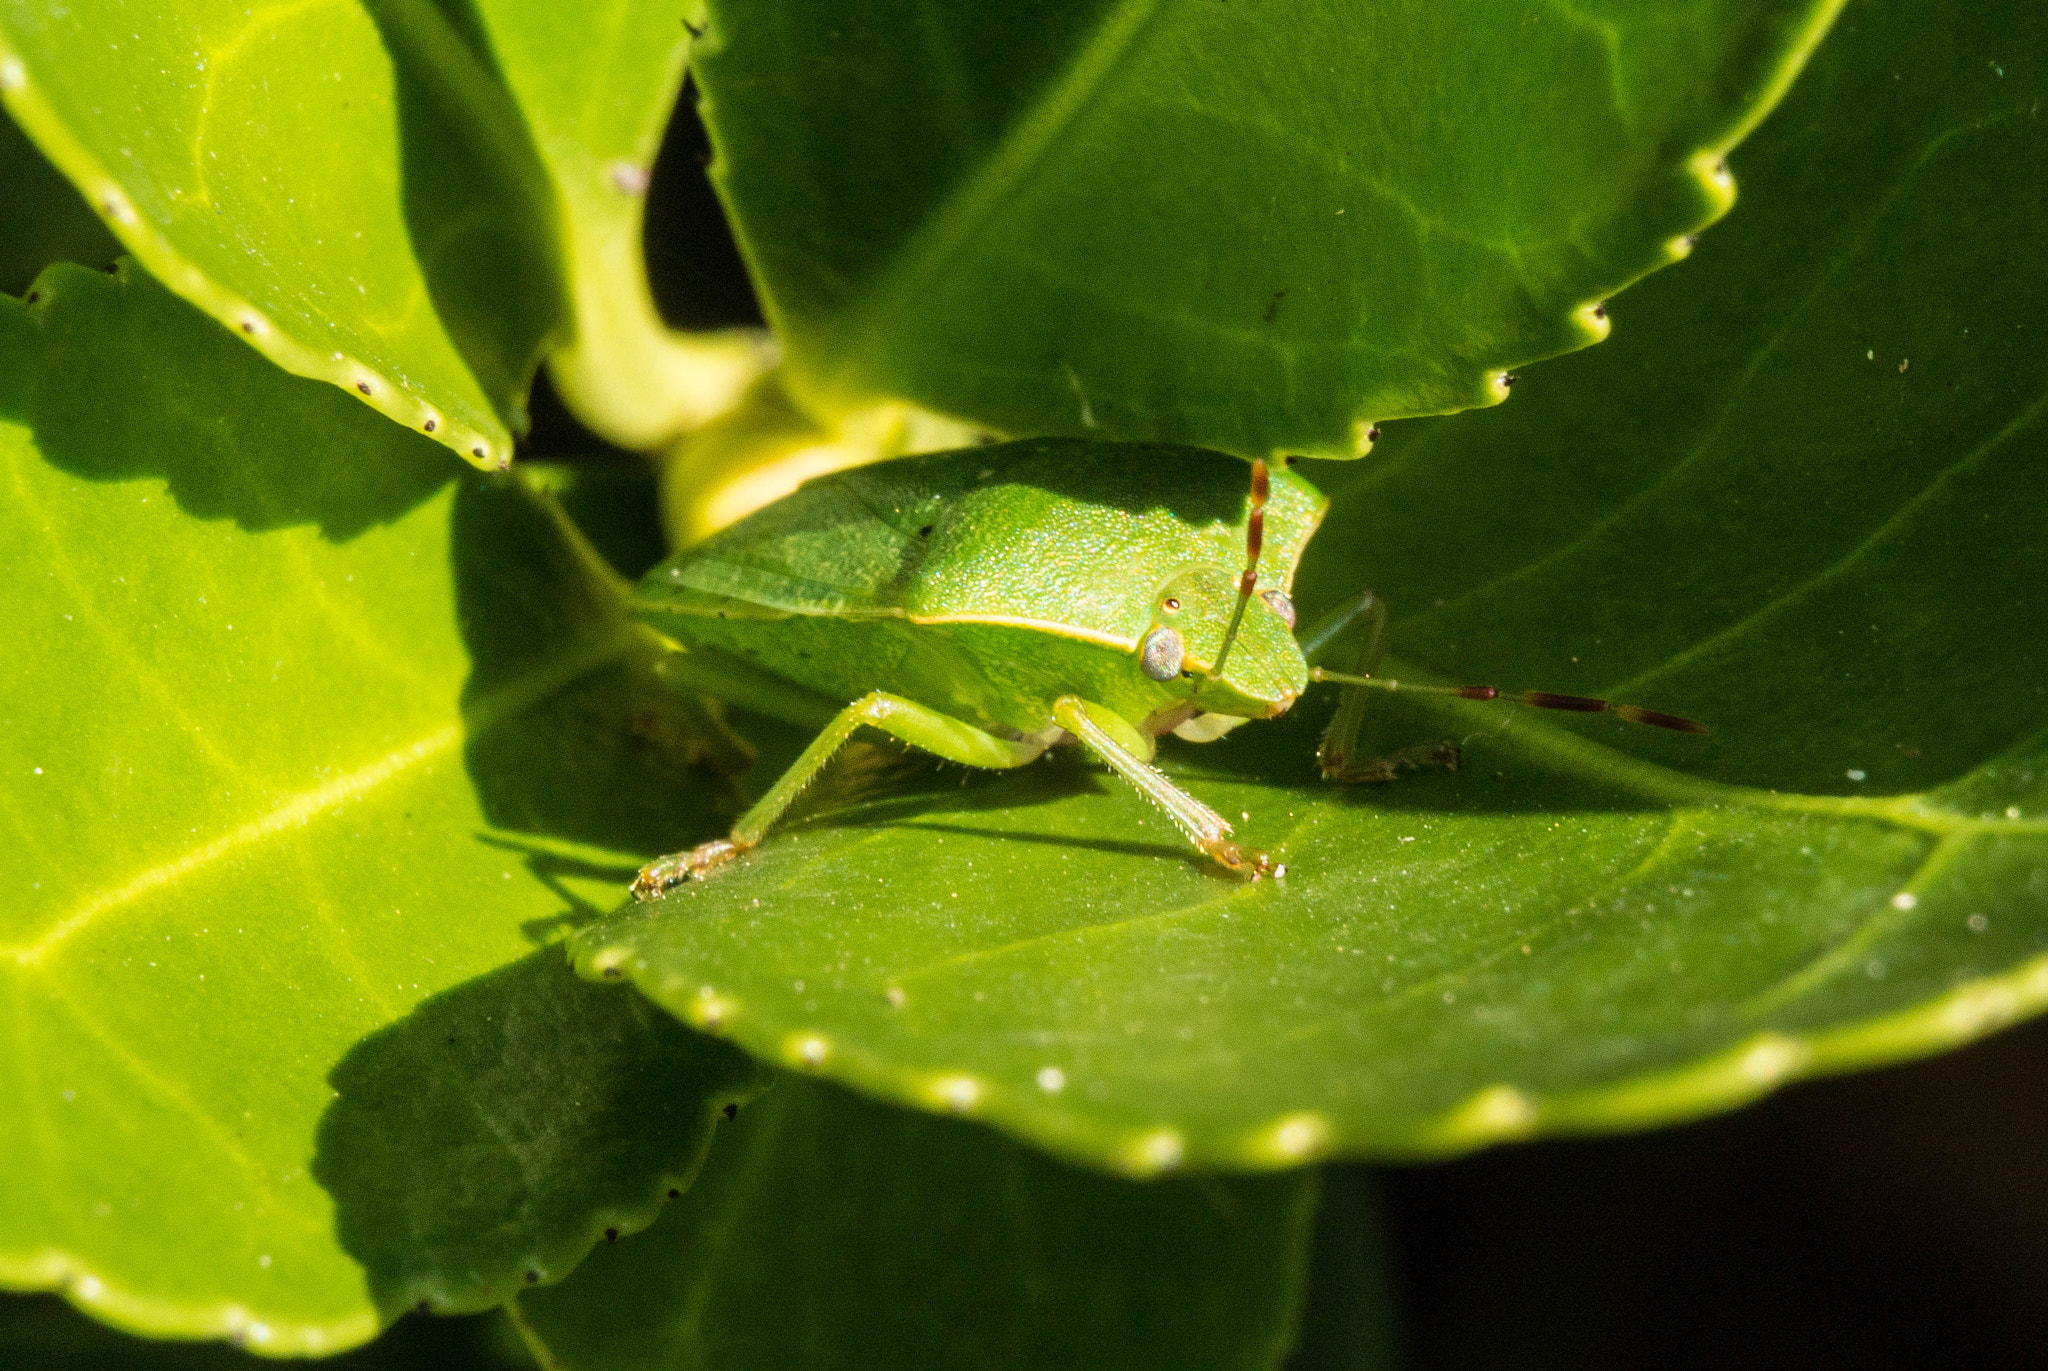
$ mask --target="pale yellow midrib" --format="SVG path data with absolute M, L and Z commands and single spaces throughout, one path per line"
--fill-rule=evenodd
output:
M 202 845 L 144 871 L 114 889 L 98 893 L 70 911 L 30 944 L 0 945 L 0 960 L 31 966 L 108 909 L 120 907 L 275 834 L 300 826 L 372 791 L 413 768 L 456 749 L 466 737 L 478 736 L 585 675 L 648 645 L 650 633 L 637 625 L 621 622 L 580 650 L 564 654 L 551 666 L 492 693 L 465 709 L 462 719 L 441 726 L 329 782 L 295 794 L 271 810 Z
M 105 911 L 127 904 L 276 834 L 305 825 L 325 813 L 366 794 L 412 768 L 455 750 L 465 733 L 459 723 L 449 723 L 324 784 L 294 794 L 278 806 L 196 848 L 144 870 L 117 887 L 98 892 L 66 914 L 31 943 L 0 947 L 0 958 L 10 958 L 19 965 L 32 966 Z

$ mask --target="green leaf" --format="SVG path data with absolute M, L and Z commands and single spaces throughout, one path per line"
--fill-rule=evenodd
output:
M 112 264 L 120 249 L 78 194 L 49 163 L 6 114 L 0 110 L 0 185 L 8 189 L 10 212 L 0 215 L 0 293 L 22 294 L 38 272 L 52 262 L 68 261 L 97 266 Z
M 789 358 L 791 390 L 819 409 L 841 409 L 874 395 L 898 397 L 1016 434 L 1184 441 L 1231 451 L 1355 455 L 1372 420 L 1463 409 L 1504 399 L 1509 368 L 1585 346 L 1606 334 L 1600 301 L 1673 259 L 1733 201 L 1721 157 L 1773 106 L 1834 14 L 1840 0 L 1690 0 L 1682 5 L 1298 2 L 1284 8 L 1203 3 L 1092 3 L 1048 11 L 978 4 L 841 6 L 821 0 L 711 1 L 711 29 L 694 64 L 718 161 L 714 172 Z
M 51 1296 L 0 1298 L 0 1365 L 44 1371 L 247 1371 L 253 1365 L 245 1351 L 225 1345 L 142 1341 L 95 1323 Z M 462 1319 L 406 1319 L 372 1345 L 322 1361 L 323 1371 L 533 1371 L 534 1364 L 502 1315 Z
M 321 1119 L 311 1174 L 334 1198 L 338 1242 L 366 1269 L 379 1310 L 470 1311 L 492 1308 L 517 1291 L 514 1272 L 528 1284 L 560 1278 L 599 1240 L 647 1226 L 663 1200 L 689 1184 L 709 1145 L 720 1108 L 747 1100 L 765 1083 L 762 1072 L 736 1051 L 688 1032 L 635 996 L 577 981 L 555 948 L 545 948 L 518 962 L 445 991 L 350 1049 L 328 1076 L 336 1098 Z
M 0 95 L 11 113 L 103 216 L 121 242 L 170 288 L 215 316 L 289 371 L 344 386 L 399 423 L 425 431 L 483 467 L 510 460 L 510 432 L 525 428 L 524 395 L 545 344 L 564 316 L 548 183 L 483 41 L 431 4 L 192 0 L 139 12 L 105 0 L 60 6 L 9 0 L 0 4 Z
M 518 1300 L 517 1310 L 537 1343 L 563 1371 L 672 1367 L 1196 1368 L 1273 1367 L 1292 1338 L 1316 1193 L 1314 1175 L 1139 1184 L 1071 1169 L 978 1128 L 887 1109 L 832 1088 L 786 1079 L 743 1113 L 686 1198 L 646 1234 L 598 1252 L 568 1283 Z
M 618 968 L 668 1008 L 761 1054 L 923 1108 L 957 1107 L 1075 1158 L 1126 1167 L 1278 1165 L 1322 1154 L 1430 1156 L 1527 1133 L 1640 1126 L 1733 1105 L 1794 1076 L 1939 1049 L 2048 1005 L 2048 691 L 2032 626 L 2048 621 L 2048 330 L 2048 256 L 2040 251 L 2048 157 L 2048 13 L 2018 0 L 1962 15 L 1926 0 L 1862 8 L 1743 158 L 1751 201 L 1690 265 L 1634 292 L 1614 343 L 1534 374 L 1513 407 L 1397 428 L 1372 466 L 1330 467 L 1337 504 L 1295 587 L 1307 617 L 1368 584 L 1390 596 L 1402 673 L 1607 696 L 1707 719 L 1707 740 L 1456 700 L 1393 696 L 1374 712 L 1368 746 L 1462 739 L 1466 769 L 1348 791 L 1309 779 L 1327 697 L 1203 749 L 1168 744 L 1166 767 L 1289 866 L 1286 879 L 1243 884 L 1205 867 L 1161 817 L 1072 757 L 985 781 L 942 775 L 779 833 L 728 871 L 578 935 L 583 969 Z
M 629 994 L 572 980 L 548 938 L 616 893 L 631 867 L 611 849 L 673 842 L 724 807 L 689 721 L 645 667 L 645 637 L 626 620 L 616 586 L 544 503 L 509 478 L 455 477 L 445 454 L 324 385 L 286 376 L 140 274 L 54 268 L 38 280 L 33 307 L 0 300 L 0 544 L 0 892 L 0 1285 L 61 1289 L 97 1317 L 151 1334 L 233 1335 L 269 1353 L 328 1351 L 365 1340 L 402 1308 L 479 1309 L 568 1268 L 606 1227 L 637 1228 L 697 1164 L 717 1105 L 746 1093 L 752 1070 L 733 1053 L 656 1019 Z
M 478 17 L 488 30 L 503 79 L 524 116 L 557 195 L 560 234 L 569 272 L 573 335 L 550 361 L 557 388 L 583 421 L 613 443 L 648 449 L 725 411 L 772 358 L 767 338 L 755 330 L 689 335 L 669 331 L 656 312 L 645 271 L 641 237 L 646 193 L 655 154 L 682 84 L 692 18 L 701 24 L 701 6 L 691 5 L 680 20 L 674 0 L 622 0 L 600 7 L 552 4 L 542 0 L 481 0 Z

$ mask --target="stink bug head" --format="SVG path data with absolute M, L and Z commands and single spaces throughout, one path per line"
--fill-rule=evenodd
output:
M 1268 718 L 1284 713 L 1308 685 L 1308 668 L 1292 632 L 1291 607 L 1282 591 L 1253 597 L 1237 627 L 1236 639 L 1218 672 L 1218 657 L 1238 607 L 1238 570 L 1206 563 L 1182 567 L 1161 585 L 1153 601 L 1153 627 L 1140 642 L 1140 669 L 1157 682 L 1167 706 L 1191 704 L 1201 712 L 1244 718 Z

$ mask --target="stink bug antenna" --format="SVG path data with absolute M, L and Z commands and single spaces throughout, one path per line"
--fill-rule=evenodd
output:
M 1401 692 L 1446 695 L 1466 699 L 1520 704 L 1535 708 L 1588 713 L 1609 712 L 1629 721 L 1684 733 L 1704 735 L 1710 732 L 1707 726 L 1695 720 L 1633 705 L 1612 703 L 1602 699 L 1534 691 L 1518 693 L 1504 692 L 1492 686 L 1440 686 L 1406 683 L 1391 679 L 1342 673 L 1315 667 L 1309 672 L 1312 680 Z
M 1265 512 L 1270 496 L 1270 473 L 1264 459 L 1253 459 L 1246 538 L 1246 563 L 1239 579 L 1238 599 L 1218 653 L 1204 679 L 1213 680 L 1219 676 L 1237 637 L 1257 582 L 1257 570 L 1262 550 Z

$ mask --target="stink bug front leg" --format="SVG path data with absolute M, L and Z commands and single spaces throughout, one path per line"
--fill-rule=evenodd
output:
M 1109 767 L 1164 811 L 1198 849 L 1231 871 L 1247 874 L 1255 880 L 1268 875 L 1285 876 L 1285 869 L 1260 850 L 1243 847 L 1231 839 L 1232 827 L 1221 815 L 1173 783 L 1116 736 L 1116 731 L 1130 731 L 1116 716 L 1074 695 L 1055 701 L 1054 719 Z

